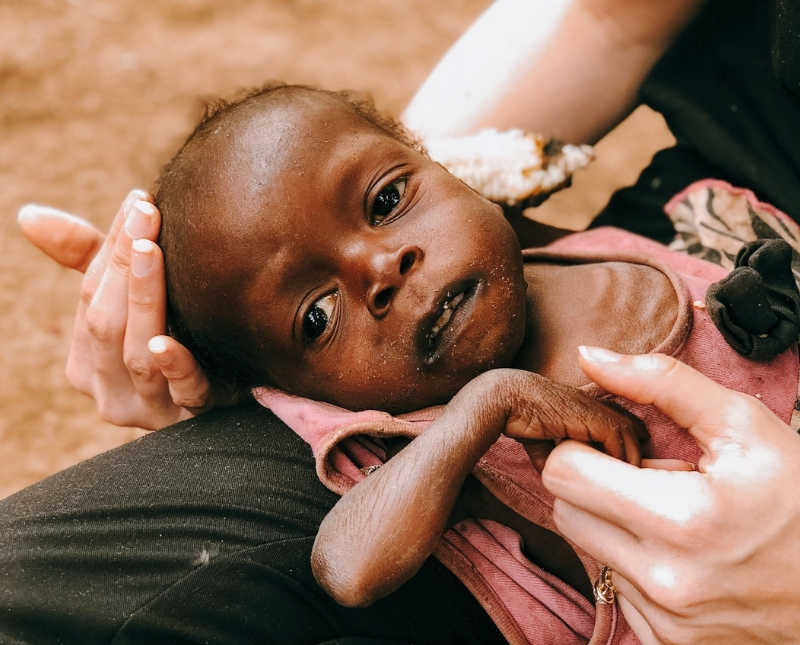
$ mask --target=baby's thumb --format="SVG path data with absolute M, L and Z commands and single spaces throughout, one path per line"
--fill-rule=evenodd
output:
M 28 204 L 19 209 L 18 222 L 23 233 L 27 239 L 52 259 L 63 266 L 84 272 L 103 243 L 104 235 L 85 220 L 60 210 L 51 207 L 33 204 Z

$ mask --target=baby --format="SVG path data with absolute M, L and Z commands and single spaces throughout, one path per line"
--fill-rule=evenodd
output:
M 499 206 L 485 199 L 429 158 L 399 125 L 346 95 L 294 86 L 274 86 L 223 107 L 202 122 L 161 174 L 155 199 L 164 219 L 160 242 L 165 254 L 171 329 L 213 375 L 247 388 L 264 384 L 354 410 L 410 411 L 454 399 L 438 422 L 444 441 L 430 460 L 442 479 L 434 486 L 421 456 L 405 449 L 390 461 L 417 502 L 401 516 L 392 515 L 393 481 L 381 471 L 362 482 L 370 504 L 336 506 L 329 517 L 336 529 L 322 533 L 315 548 L 315 571 L 326 588 L 347 604 L 363 604 L 390 590 L 412 575 L 434 548 L 441 531 L 465 515 L 480 511 L 518 529 L 531 558 L 589 595 L 584 570 L 565 542 L 511 512 L 483 489 L 468 504 L 456 504 L 471 467 L 501 432 L 523 440 L 573 437 L 598 442 L 612 454 L 638 462 L 638 425 L 623 413 L 609 409 L 604 420 L 572 424 L 553 436 L 537 426 L 521 395 L 554 407 L 560 401 L 565 417 L 579 418 L 586 401 L 571 389 L 590 385 L 574 361 L 578 344 L 596 345 L 631 354 L 664 350 L 687 327 L 686 296 L 672 274 L 645 262 L 521 253 L 517 236 Z M 388 549 L 416 552 L 410 563 L 390 558 L 376 569 L 381 580 L 375 595 L 351 597 L 346 590 L 356 583 L 342 561 L 375 560 Z M 346 547 L 345 554 L 325 545 L 330 534 Z M 535 373 L 521 377 L 519 372 L 493 369 L 511 367 Z M 481 422 L 493 429 L 478 440 Z

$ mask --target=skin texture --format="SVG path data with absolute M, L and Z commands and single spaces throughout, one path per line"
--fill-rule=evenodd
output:
M 480 517 L 508 521 L 508 513 L 493 497 L 476 492 L 475 499 L 462 499 L 463 508 L 455 508 L 466 478 L 480 457 L 502 432 L 523 442 L 559 441 L 567 437 L 596 442 L 619 458 L 639 464 L 639 441 L 645 437 L 643 428 L 630 415 L 610 408 L 576 390 L 533 373 L 508 369 L 488 370 L 464 386 L 448 405 L 442 415 L 422 434 L 371 475 L 345 494 L 321 523 L 312 554 L 312 568 L 317 581 L 339 603 L 348 606 L 365 606 L 393 591 L 412 576 L 434 550 L 444 529 L 480 505 Z M 529 522 L 511 521 L 520 532 L 533 559 L 561 576 L 582 592 L 590 594 L 585 572 L 567 546 L 567 552 L 540 548 L 542 536 Z

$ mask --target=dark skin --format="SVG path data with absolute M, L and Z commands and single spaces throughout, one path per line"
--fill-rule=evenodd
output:
M 639 459 L 636 422 L 575 390 L 588 382 L 573 360 L 578 344 L 598 345 L 633 354 L 653 350 L 667 334 L 675 321 L 677 300 L 670 281 L 654 268 L 621 262 L 581 264 L 522 263 L 518 238 L 502 211 L 426 157 L 365 121 L 342 101 L 308 92 L 228 120 L 206 141 L 205 198 L 198 235 L 191 242 L 199 266 L 208 267 L 210 277 L 200 305 L 212 311 L 239 311 L 243 332 L 268 367 L 273 386 L 352 409 L 376 408 L 402 412 L 450 400 L 443 416 L 380 469 L 345 495 L 321 525 L 311 562 L 320 584 L 342 604 L 363 606 L 388 593 L 412 576 L 434 549 L 444 528 L 467 513 L 499 519 L 521 531 L 530 557 L 588 594 L 585 573 L 564 542 L 512 514 L 484 493 L 458 498 L 475 463 L 501 433 L 531 443 L 534 462 L 540 457 L 542 443 L 574 438 L 599 444 L 610 454 L 636 463 Z

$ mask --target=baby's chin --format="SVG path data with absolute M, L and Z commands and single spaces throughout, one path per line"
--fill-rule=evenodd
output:
M 449 364 L 446 373 L 430 374 L 418 371 L 420 378 L 413 381 L 390 380 L 390 384 L 384 387 L 376 386 L 371 389 L 347 394 L 338 393 L 330 397 L 332 403 L 352 410 L 375 409 L 395 414 L 411 412 L 433 406 L 445 404 L 456 395 L 458 391 L 474 378 L 488 370 L 512 366 L 524 338 L 524 323 L 521 329 L 509 329 L 502 343 L 498 344 L 492 354 L 465 352 L 463 361 Z

